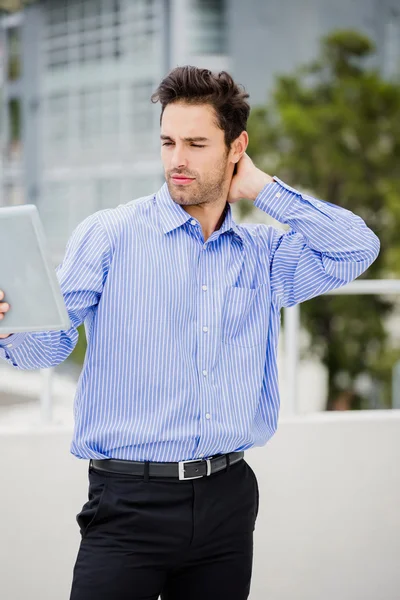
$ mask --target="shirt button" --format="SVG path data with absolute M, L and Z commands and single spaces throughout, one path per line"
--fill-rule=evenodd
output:
M 197 224 L 195 220 L 193 219 L 189 222 L 193 225 L 196 225 Z
M 276 198 L 280 198 L 281 194 L 282 196 L 281 192 L 278 192 L 275 196 Z
M 208 247 L 207 246 L 206 244 L 203 244 L 203 248 L 204 250 Z
M 208 332 L 208 327 L 203 327 L 203 332 Z
M 207 289 L 207 285 L 203 285 L 202 288 L 203 291 L 207 291 L 208 287 Z
M 322 204 L 319 202 L 317 202 L 316 205 L 318 208 L 322 207 Z
M 207 370 L 203 370 L 203 372 L 202 370 L 203 376 L 207 376 L 208 372 L 207 374 Z
M 206 416 L 205 414 L 207 420 L 211 419 L 211 417 L 210 413 L 206 413 Z
M 5 347 L 10 348 L 12 347 L 12 344 L 9 344 Z

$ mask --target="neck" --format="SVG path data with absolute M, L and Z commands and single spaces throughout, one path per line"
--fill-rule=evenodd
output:
M 222 200 L 208 205 L 198 205 L 183 207 L 186 212 L 198 220 L 202 228 L 203 236 L 205 241 L 210 237 L 212 233 L 220 228 L 224 220 L 227 206 L 226 200 Z

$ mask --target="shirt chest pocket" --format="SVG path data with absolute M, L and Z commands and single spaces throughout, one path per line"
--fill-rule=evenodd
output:
M 222 342 L 226 344 L 231 345 L 251 348 L 266 342 L 267 338 L 268 324 L 268 299 L 269 295 L 267 286 L 262 286 L 253 289 L 234 287 L 228 287 L 226 290 L 221 324 L 222 336 Z

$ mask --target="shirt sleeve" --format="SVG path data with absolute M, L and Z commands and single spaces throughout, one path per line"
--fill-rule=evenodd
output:
M 99 301 L 107 275 L 110 261 L 110 247 L 106 233 L 98 218 L 96 213 L 83 221 L 74 231 L 69 239 L 63 262 L 55 269 L 72 326 L 68 330 L 14 334 L 4 339 L 0 339 L 0 357 L 18 369 L 33 369 L 50 367 L 61 363 L 70 355 L 76 345 L 78 338 L 77 327 L 81 325 L 91 310 L 95 310 Z
M 271 289 L 273 296 L 280 307 L 289 307 L 349 283 L 363 273 L 374 261 L 379 253 L 380 243 L 378 238 L 360 217 L 345 209 L 301 193 L 274 177 L 274 182 L 265 186 L 254 202 L 256 206 L 280 222 L 290 226 L 289 231 L 285 232 L 271 227 L 272 233 L 269 239 Z

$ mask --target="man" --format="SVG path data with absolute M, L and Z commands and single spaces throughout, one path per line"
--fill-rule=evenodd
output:
M 181 66 L 164 78 L 152 100 L 161 102 L 161 150 L 166 182 L 157 194 L 90 216 L 74 230 L 57 273 L 73 326 L 69 331 L 12 335 L 1 343 L 1 357 L 21 369 L 49 367 L 65 360 L 77 343 L 77 327 L 85 321 L 88 346 L 75 404 L 75 427 L 71 450 L 78 458 L 89 459 L 89 499 L 77 517 L 82 539 L 74 571 L 71 600 L 156 600 L 160 593 L 163 600 L 245 600 L 249 595 L 252 565 L 253 535 L 258 509 L 258 489 L 255 475 L 242 457 L 245 449 L 265 444 L 276 430 L 279 405 L 276 352 L 281 307 L 295 304 L 349 282 L 366 270 L 379 253 L 379 240 L 360 218 L 348 211 L 305 195 L 257 169 L 245 152 L 248 144 L 246 125 L 249 112 L 248 95 L 224 72 L 217 75 L 203 69 Z M 229 205 L 243 197 L 253 200 L 256 207 L 291 227 L 287 233 L 265 225 L 236 225 Z M 2 301 L 0 309 L 5 319 L 8 305 Z

